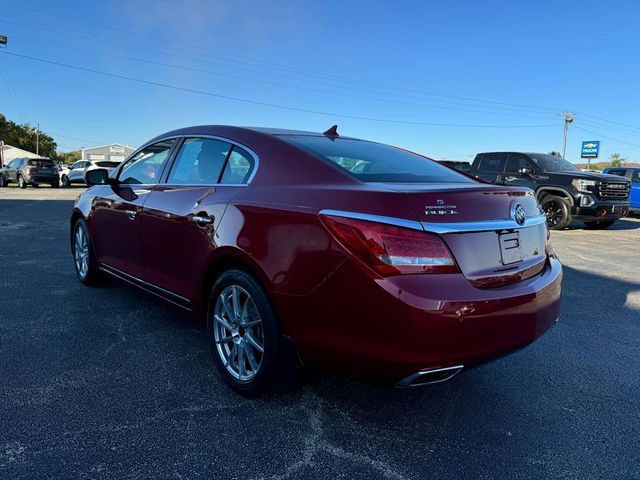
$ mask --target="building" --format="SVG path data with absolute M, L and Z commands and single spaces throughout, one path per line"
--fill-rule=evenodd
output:
M 0 166 L 5 165 L 15 158 L 38 158 L 41 156 L 26 150 L 25 150 L 2 143 L 0 151 Z
M 124 161 L 134 150 L 134 149 L 124 145 L 118 144 L 113 144 L 96 147 L 81 149 L 81 160 L 98 160 L 118 162 Z

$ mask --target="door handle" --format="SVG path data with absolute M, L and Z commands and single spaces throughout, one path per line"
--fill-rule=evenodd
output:
M 194 222 L 200 226 L 205 226 L 213 223 L 214 219 L 213 218 L 208 216 L 195 215 L 190 219 Z
M 134 210 L 126 210 L 126 214 L 130 220 L 135 220 L 136 216 L 137 216 L 137 212 Z

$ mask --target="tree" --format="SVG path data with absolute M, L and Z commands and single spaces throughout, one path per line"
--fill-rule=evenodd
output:
M 45 133 L 39 131 L 39 140 L 37 129 L 29 124 L 24 124 L 20 125 L 12 121 L 6 119 L 4 115 L 0 114 L 0 140 L 3 140 L 6 144 L 32 152 L 36 152 L 36 142 L 39 146 L 39 153 L 41 156 L 55 158 L 57 145 L 53 138 Z
M 79 151 L 73 151 L 69 152 L 59 152 L 56 154 L 56 158 L 66 164 L 70 164 L 73 163 L 81 158 L 81 152 Z
M 610 164 L 611 167 L 621 167 L 627 160 L 627 158 L 622 156 L 618 153 L 614 153 L 609 156 Z

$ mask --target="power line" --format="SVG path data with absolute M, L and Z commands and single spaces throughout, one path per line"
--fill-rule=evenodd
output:
M 1 51 L 2 54 L 67 68 L 130 81 L 145 84 L 196 94 L 245 103 L 280 109 L 334 117 L 338 117 L 385 123 L 413 125 L 471 128 L 529 128 L 558 126 L 556 124 L 526 125 L 487 125 L 465 124 L 455 124 L 424 122 L 388 119 L 322 111 L 289 106 L 238 97 L 231 96 L 164 83 L 151 81 L 119 74 L 111 73 L 85 67 L 78 66 L 11 52 Z
M 636 147 L 640 147 L 640 144 L 636 144 L 628 142 L 611 137 L 605 136 L 600 133 L 579 127 L 574 125 L 574 128 L 594 135 L 598 135 L 600 137 L 620 143 Z
M 135 32 L 99 24 L 79 21 L 66 17 L 60 17 L 75 22 L 95 27 L 111 29 L 145 38 L 153 38 L 164 42 L 187 46 L 196 50 L 211 52 L 218 55 L 222 54 L 228 56 L 251 59 L 254 63 L 242 62 L 237 60 L 225 59 L 221 60 L 261 68 L 268 68 L 254 64 L 257 62 L 269 64 L 280 69 L 299 71 L 299 75 L 319 77 L 336 81 L 354 83 L 358 85 L 367 84 L 377 88 L 407 91 L 424 95 L 467 101 L 486 104 L 485 107 L 496 106 L 491 108 L 511 107 L 525 108 L 538 113 L 557 111 L 557 108 L 543 107 L 523 104 L 494 101 L 462 96 L 450 95 L 408 88 L 339 76 L 307 70 L 266 61 L 205 48 L 161 38 L 146 36 Z M 52 26 L 48 23 L 4 15 L 4 19 L 10 18 L 25 22 L 39 25 Z M 158 46 L 145 42 L 135 41 L 135 42 L 157 50 Z M 191 55 L 210 57 L 211 55 L 206 55 L 193 52 L 182 52 Z M 117 41 L 130 43 L 130 40 L 109 36 Z M 85 34 L 92 35 L 96 33 L 77 29 L 71 29 Z M 59 17 L 58 15 L 37 11 L 42 14 Z M 64 34 L 69 35 L 69 29 L 65 27 Z M 382 92 L 373 92 L 371 93 L 386 94 Z M 167 53 L 162 49 L 162 55 Z M 96 40 L 91 36 L 90 40 Z M 290 78 L 290 73 L 286 78 Z
M 583 113 L 580 115 L 584 116 L 602 121 L 608 123 L 614 124 L 631 128 L 631 129 L 635 129 L 640 131 L 640 127 L 620 122 L 608 120 L 601 117 Z
M 487 111 L 421 103 L 403 101 L 390 99 L 379 98 L 368 96 L 320 89 L 248 77 L 239 75 L 216 72 L 209 70 L 157 61 L 104 52 L 41 41 L 23 38 L 18 36 L 12 36 L 13 39 L 17 39 L 31 43 L 41 44 L 61 48 L 97 55 L 102 55 L 145 64 L 165 67 L 207 74 L 217 76 L 240 79 L 259 83 L 297 89 L 314 92 L 380 102 L 446 110 L 460 111 L 474 113 L 535 119 L 550 120 L 550 117 L 545 117 L 508 113 Z

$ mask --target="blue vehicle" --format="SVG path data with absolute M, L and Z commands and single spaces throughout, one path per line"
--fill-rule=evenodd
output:
M 640 167 L 612 167 L 604 170 L 603 173 L 604 173 L 622 176 L 627 178 L 631 181 L 630 202 L 630 211 L 637 214 L 640 213 Z

